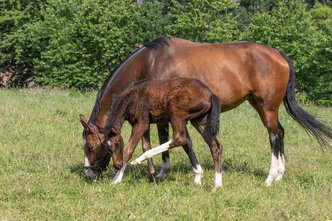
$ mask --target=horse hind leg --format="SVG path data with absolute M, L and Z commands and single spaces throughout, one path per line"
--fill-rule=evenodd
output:
M 280 181 L 285 171 L 284 147 L 284 141 L 283 143 L 284 135 L 284 130 L 280 123 L 278 121 L 278 127 L 276 131 L 269 131 L 270 142 L 271 146 L 271 166 L 269 171 L 269 175 L 265 182 L 266 185 L 269 186 L 272 184 L 273 180 L 278 181 Z
M 201 179 L 203 176 L 203 171 L 199 163 L 195 154 L 192 146 L 192 142 L 186 126 L 186 132 L 187 142 L 183 147 L 184 150 L 188 156 L 191 163 L 194 174 L 195 174 L 194 183 L 198 185 L 201 185 Z
M 270 186 L 274 180 L 279 182 L 282 178 L 282 177 L 285 172 L 284 146 L 284 130 L 278 120 L 278 108 L 270 109 L 266 108 L 263 104 L 258 104 L 254 98 L 253 98 L 248 101 L 256 110 L 258 112 L 261 119 L 264 125 L 267 129 L 269 134 L 269 138 L 271 147 L 271 163 L 270 167 L 269 174 L 265 182 L 266 186 Z
M 212 136 L 211 131 L 210 121 L 206 115 L 205 117 L 201 118 L 197 118 L 190 121 L 195 128 L 203 137 L 203 138 L 208 145 L 209 147 L 214 161 L 215 177 L 214 189 L 216 189 L 222 186 L 222 180 L 221 165 L 222 151 L 223 147 L 215 136 Z

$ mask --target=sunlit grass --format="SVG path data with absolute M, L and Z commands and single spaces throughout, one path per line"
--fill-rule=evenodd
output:
M 254 109 L 246 103 L 234 110 L 221 115 L 221 126 L 219 137 L 224 147 L 223 158 L 223 187 L 215 193 L 211 192 L 214 181 L 213 163 L 210 152 L 200 135 L 190 126 L 190 133 L 198 159 L 204 170 L 203 186 L 198 187 L 193 184 L 194 176 L 188 159 L 181 147 L 170 150 L 172 170 L 165 180 L 150 184 L 146 164 L 135 167 L 131 165 L 127 167 L 122 184 L 114 186 L 110 184 L 115 174 L 113 167 L 104 174 L 104 178 L 96 182 L 86 179 L 83 173 L 82 127 L 77 116 L 82 113 L 88 118 L 94 105 L 96 93 L 80 94 L 63 91 L 34 89 L 30 90 L 0 90 L 0 208 L 1 220 L 29 219 L 34 220 L 209 220 L 331 220 L 332 178 L 332 150 L 321 150 L 316 142 L 281 108 L 280 121 L 285 129 L 286 174 L 282 180 L 268 188 L 262 185 L 267 175 L 270 163 L 270 149 L 267 133 Z M 305 109 L 332 127 L 332 109 L 307 106 Z M 153 146 L 158 145 L 156 127 L 152 125 L 151 139 Z M 130 127 L 127 123 L 122 131 L 127 142 L 130 132 Z M 155 156 L 154 162 L 158 172 L 161 166 L 161 156 Z M 142 152 L 140 144 L 133 157 L 139 156 Z

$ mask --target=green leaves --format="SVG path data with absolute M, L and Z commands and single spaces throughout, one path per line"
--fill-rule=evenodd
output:
M 310 100 L 332 100 L 332 8 L 328 6 L 317 3 L 312 7 L 299 0 L 291 1 L 258 1 L 242 0 L 235 4 L 230 0 L 194 0 L 190 1 L 176 0 L 150 0 L 138 5 L 136 0 L 113 1 L 109 0 L 37 0 L 33 1 L 19 0 L 0 0 L 0 27 L 2 31 L 0 38 L 0 73 L 11 73 L 14 85 L 22 85 L 29 79 L 33 78 L 38 84 L 62 88 L 74 88 L 84 91 L 94 89 L 98 89 L 114 67 L 140 46 L 152 40 L 165 35 L 187 39 L 198 42 L 225 42 L 242 40 L 247 41 L 253 41 L 268 45 L 285 52 L 293 61 L 297 77 L 297 88 L 300 92 L 304 92 Z
M 169 18 L 170 22 L 167 31 L 167 33 L 173 36 L 187 39 L 198 42 L 213 42 L 234 41 L 234 36 L 238 36 L 237 21 L 232 17 L 232 13 L 231 11 L 237 7 L 237 5 L 227 0 L 218 1 L 208 0 L 195 0 L 187 2 L 172 0 L 174 6 L 170 9 Z
M 321 45 L 327 43 L 324 39 L 324 35 L 316 30 L 320 23 L 318 21 L 316 26 L 311 13 L 306 10 L 306 4 L 302 3 L 302 1 L 291 1 L 287 3 L 283 1 L 279 1 L 277 6 L 270 11 L 266 11 L 258 12 L 251 17 L 251 22 L 244 33 L 243 32 L 240 39 L 253 41 L 268 45 L 284 52 L 292 59 L 296 71 L 297 81 L 296 86 L 299 91 L 306 91 L 310 99 L 318 99 L 316 89 L 321 90 L 323 85 L 320 78 L 320 70 L 325 66 L 324 71 L 331 73 L 331 64 L 327 64 L 322 57 L 322 48 L 325 47 Z M 328 55 L 324 55 L 324 57 L 331 57 L 331 53 Z M 331 45 L 326 48 L 331 48 L 332 44 Z

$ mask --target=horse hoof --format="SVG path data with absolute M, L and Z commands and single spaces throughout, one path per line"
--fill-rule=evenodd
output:
M 135 160 L 131 162 L 131 165 L 136 165 L 134 166 L 141 164 L 137 161 Z
M 270 187 L 272 183 L 273 182 L 265 182 L 262 184 L 266 187 Z

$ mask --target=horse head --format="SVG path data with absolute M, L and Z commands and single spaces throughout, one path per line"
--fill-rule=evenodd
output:
M 99 132 L 100 128 L 99 130 L 94 124 L 88 122 L 84 116 L 80 114 L 80 120 L 84 128 L 83 132 L 84 146 L 85 160 L 84 167 L 86 176 L 93 179 L 97 178 L 101 176 L 102 172 L 106 170 L 110 160 L 111 152 L 108 150 L 103 141 L 103 134 Z
M 111 153 L 112 158 L 114 167 L 115 169 L 119 170 L 122 168 L 123 164 L 123 149 L 124 145 L 122 136 L 120 131 L 113 127 L 109 129 L 105 129 L 105 137 L 104 144 L 106 147 Z

